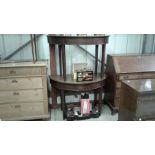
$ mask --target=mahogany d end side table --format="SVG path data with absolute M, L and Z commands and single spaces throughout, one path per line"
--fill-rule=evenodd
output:
M 65 92 L 68 91 L 74 92 L 76 91 L 81 92 L 86 91 L 90 91 L 94 90 L 95 91 L 94 96 L 95 94 L 95 98 L 97 98 L 97 91 L 99 94 L 99 113 L 101 109 L 101 106 L 103 89 L 105 78 L 104 72 L 105 58 L 105 53 L 106 45 L 108 42 L 109 36 L 104 36 L 106 35 L 100 36 L 64 36 L 48 35 L 48 41 L 50 49 L 50 56 L 51 74 L 50 78 L 52 90 L 51 94 L 52 100 L 52 108 L 56 108 L 57 106 L 57 92 L 59 89 L 61 96 L 61 101 L 64 119 L 65 117 Z M 93 81 L 81 82 L 76 82 L 76 81 L 72 79 L 72 75 L 67 75 L 66 72 L 66 56 L 65 45 L 95 45 L 95 68 L 94 77 Z M 99 45 L 103 46 L 102 47 L 101 66 L 101 70 L 99 74 L 98 72 L 98 53 Z M 55 51 L 56 46 L 58 46 L 59 54 L 59 68 L 60 72 L 58 76 L 56 69 L 56 60 L 55 55 L 56 49 Z

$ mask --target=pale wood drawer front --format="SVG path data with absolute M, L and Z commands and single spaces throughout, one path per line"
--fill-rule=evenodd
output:
M 34 117 L 32 116 L 43 115 L 44 113 L 44 111 L 43 102 L 37 102 L 33 103 L 29 102 L 30 103 L 20 104 L 21 103 L 15 104 L 6 104 L 0 105 L 0 119 L 10 119 L 8 118 L 12 119 L 20 117 L 24 117 L 27 118 L 25 117 L 30 116 Z
M 13 67 L 9 68 L 0 68 L 0 77 L 15 76 L 23 76 L 38 75 L 45 75 L 46 73 L 46 67 L 18 67 L 14 68 L 16 67 Z
M 0 104 L 9 103 L 16 102 L 14 103 L 18 102 L 16 103 L 23 102 L 27 102 L 31 101 L 29 102 L 36 101 L 43 101 L 43 89 L 36 89 L 32 90 L 24 90 L 8 91 L 1 91 L 0 94 Z
M 41 88 L 42 88 L 42 78 L 40 77 L 31 77 L 29 78 L 18 78 L 6 79 L 8 78 L 4 79 L 0 79 L 0 90 L 11 90 L 26 89 Z

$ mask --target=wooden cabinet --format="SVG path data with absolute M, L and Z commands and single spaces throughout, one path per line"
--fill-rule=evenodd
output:
M 114 113 L 118 111 L 119 109 L 120 100 L 121 82 L 122 80 L 141 79 L 151 79 L 155 78 L 155 55 L 108 55 L 107 58 L 107 65 L 106 70 L 107 78 L 105 84 L 105 100 L 106 102 L 110 107 Z
M 31 62 L 14 63 L 10 63 L 0 64 L 0 119 L 3 120 L 20 120 L 39 119 L 49 118 L 48 107 L 47 86 L 47 74 L 46 76 L 47 68 L 46 69 L 47 62 L 45 61 L 39 61 L 34 64 Z
M 122 82 L 121 97 L 120 105 L 119 110 L 119 120 L 122 121 L 141 120 L 146 120 L 155 119 L 155 79 L 143 79 L 139 80 L 127 80 Z

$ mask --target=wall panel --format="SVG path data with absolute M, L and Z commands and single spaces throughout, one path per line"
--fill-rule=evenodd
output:
M 147 54 L 155 54 L 155 35 L 153 34 L 148 34 L 150 35 L 146 35 L 145 41 L 144 50 L 143 52 Z

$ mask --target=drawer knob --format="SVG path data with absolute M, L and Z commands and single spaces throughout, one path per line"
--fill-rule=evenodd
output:
M 12 80 L 12 83 L 17 83 L 19 81 L 15 80 Z
M 20 108 L 22 106 L 20 105 L 15 105 L 14 108 Z
M 125 78 L 123 79 L 128 79 L 130 77 L 127 75 L 123 77 Z
M 16 74 L 16 71 L 12 70 L 11 69 L 10 74 Z
M 13 95 L 19 95 L 19 92 L 14 92 Z

